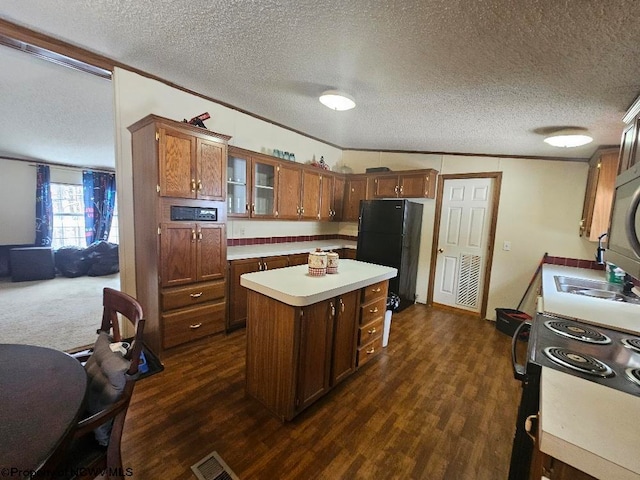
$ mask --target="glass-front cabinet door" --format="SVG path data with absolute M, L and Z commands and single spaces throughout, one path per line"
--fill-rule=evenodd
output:
M 249 159 L 234 153 L 230 152 L 228 156 L 227 169 L 227 215 L 235 217 L 249 217 L 249 200 L 248 196 L 249 192 L 248 175 L 248 171 Z
M 276 172 L 276 163 L 263 160 L 253 159 L 252 181 L 253 185 L 251 212 L 251 217 L 275 217 Z

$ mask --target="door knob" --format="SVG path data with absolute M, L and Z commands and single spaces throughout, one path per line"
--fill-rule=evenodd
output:
M 440 248 L 438 248 L 438 253 L 443 253 L 444 251 L 444 249 Z

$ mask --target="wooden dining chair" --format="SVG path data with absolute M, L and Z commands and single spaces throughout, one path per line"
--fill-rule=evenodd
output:
M 109 288 L 103 288 L 103 316 L 96 343 L 88 356 L 77 358 L 85 363 L 88 379 L 86 402 L 86 416 L 79 421 L 59 455 L 53 462 L 56 466 L 50 466 L 48 470 L 56 470 L 56 480 L 92 479 L 104 472 L 104 479 L 123 479 L 132 475 L 123 469 L 121 455 L 121 439 L 126 415 L 136 381 L 143 343 L 144 318 L 142 308 L 136 299 L 122 292 Z M 123 341 L 118 320 L 118 313 L 132 324 L 135 333 L 125 354 L 111 351 L 110 344 Z

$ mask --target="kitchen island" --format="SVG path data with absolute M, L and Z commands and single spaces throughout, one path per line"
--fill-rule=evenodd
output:
M 353 260 L 340 260 L 339 273 L 320 277 L 309 276 L 305 265 L 245 274 L 241 276 L 241 285 L 248 289 L 248 298 L 246 374 L 246 392 L 257 399 L 282 420 L 290 420 L 354 372 L 380 351 L 388 285 L 388 280 L 397 275 L 397 269 Z

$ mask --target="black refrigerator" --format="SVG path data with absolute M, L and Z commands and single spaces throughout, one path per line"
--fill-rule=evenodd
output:
M 360 261 L 393 267 L 399 271 L 397 276 L 389 280 L 389 291 L 397 294 L 400 298 L 399 311 L 415 303 L 416 283 L 422 221 L 423 205 L 419 203 L 403 200 L 367 200 L 361 201 L 356 259 Z

